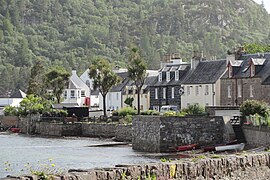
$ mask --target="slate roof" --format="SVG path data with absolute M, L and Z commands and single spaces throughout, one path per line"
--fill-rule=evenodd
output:
M 110 92 L 118 92 L 123 91 L 121 90 L 125 87 L 129 80 L 128 77 L 128 72 L 121 72 L 119 73 L 115 73 L 121 78 L 121 82 L 111 88 Z
M 186 64 L 174 65 L 169 65 L 165 68 L 161 69 L 162 70 L 158 71 L 163 73 L 162 77 L 163 75 L 162 81 L 159 81 L 159 76 L 156 76 L 154 81 L 153 82 L 150 86 L 156 86 L 154 87 L 161 86 L 174 86 L 181 85 L 182 83 L 185 79 L 190 70 L 191 66 L 192 65 L 188 64 L 184 63 Z M 166 81 L 166 72 L 168 71 L 171 70 L 170 73 L 171 71 L 170 77 L 170 81 Z M 177 82 L 175 79 L 175 70 L 179 70 L 179 79 Z
M 243 62 L 240 67 L 238 67 L 234 73 L 233 79 L 234 78 L 249 78 L 250 76 L 250 61 L 252 61 L 256 68 L 256 74 L 253 76 L 256 77 L 262 78 L 262 84 L 266 85 L 270 85 L 270 53 L 265 53 L 263 54 L 245 54 L 240 57 L 240 61 L 241 59 Z M 226 71 L 226 72 L 222 78 L 228 78 L 228 71 Z
M 15 94 L 14 92 L 12 96 L 9 97 L 12 98 L 22 98 L 26 97 L 26 94 L 22 91 L 20 89 L 16 91 L 15 90 Z
M 226 70 L 227 65 L 227 61 L 225 60 L 217 60 L 213 61 L 203 61 L 199 62 L 199 63 L 195 69 L 191 71 L 188 77 L 184 80 L 183 84 L 210 84 L 214 83 L 223 75 Z

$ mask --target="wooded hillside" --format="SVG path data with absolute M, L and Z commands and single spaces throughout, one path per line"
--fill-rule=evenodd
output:
M 89 62 L 99 56 L 105 57 L 118 66 L 125 66 L 126 57 L 128 46 L 132 43 L 139 45 L 143 52 L 142 53 L 147 63 L 150 68 L 158 68 L 160 59 L 165 54 L 178 52 L 186 60 L 190 59 L 194 50 L 203 51 L 207 59 L 224 58 L 228 49 L 243 43 L 270 43 L 270 18 L 265 9 L 251 0 L 149 0 L 33 0 L 0 0 L 0 95 L 6 95 L 18 88 L 26 90 L 31 68 L 36 61 L 42 61 L 46 66 L 59 65 L 69 69 L 77 69 L 79 74 L 88 68 Z

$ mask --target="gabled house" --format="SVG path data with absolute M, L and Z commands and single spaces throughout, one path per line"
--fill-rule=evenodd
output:
M 182 104 L 181 108 L 185 108 L 192 104 L 198 104 L 204 106 L 216 106 L 220 105 L 220 79 L 224 74 L 226 70 L 226 60 L 217 60 L 207 61 L 200 58 L 192 58 L 192 65 L 191 70 L 187 78 L 183 81 L 182 86 L 184 90 L 181 100 L 181 104 Z
M 187 63 L 182 61 L 179 57 L 174 57 L 170 56 L 166 61 L 162 63 L 162 67 L 159 71 L 159 73 L 155 80 L 150 87 L 150 107 L 151 109 L 159 111 L 162 105 L 175 105 L 179 107 L 180 109 L 181 105 L 181 96 L 183 92 L 181 85 L 183 81 L 188 73 L 190 69 L 191 65 Z
M 6 106 L 11 106 L 16 107 L 20 106 L 20 102 L 26 97 L 26 94 L 22 91 L 20 89 L 16 91 L 10 96 L 8 97 L 0 97 L 0 115 L 4 115 L 4 112 L 3 111 Z
M 231 55 L 228 59 L 227 64 L 227 71 L 221 79 L 221 105 L 237 106 L 242 104 L 246 100 L 250 99 L 261 100 L 265 101 L 270 104 L 270 93 L 269 95 L 270 87 L 270 53 L 265 53 L 263 54 L 242 54 L 237 58 L 235 58 L 235 55 Z
M 72 74 L 69 79 L 67 88 L 64 91 L 64 95 L 63 93 L 64 101 L 60 104 L 64 104 L 66 106 L 72 106 L 77 107 L 86 106 L 90 106 L 90 91 L 89 87 L 85 84 L 83 80 L 77 76 L 76 70 L 72 70 Z
M 156 79 L 156 77 L 158 73 L 158 71 L 151 70 L 147 70 L 147 77 L 141 90 L 140 97 L 140 110 L 145 111 L 150 109 L 150 87 Z M 132 104 L 132 108 L 133 107 L 137 108 L 138 97 L 136 87 L 133 82 L 129 80 L 129 81 L 126 85 L 122 95 L 122 103 L 123 107 L 128 107 L 128 105 L 124 103 L 127 98 L 132 98 L 134 99 Z
M 118 72 L 120 73 L 116 73 L 120 78 L 121 79 L 120 83 L 119 83 L 111 88 L 111 89 L 108 93 L 106 97 L 106 109 L 109 110 L 114 111 L 112 110 L 117 110 L 123 107 L 122 96 L 122 94 L 125 89 L 125 87 L 129 80 L 128 77 L 128 73 L 126 72 Z M 100 108 L 103 108 L 103 98 L 100 93 L 99 96 L 99 104 Z

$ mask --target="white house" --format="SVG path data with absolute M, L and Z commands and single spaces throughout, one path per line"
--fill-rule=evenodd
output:
M 227 61 L 225 60 L 206 61 L 201 59 L 193 58 L 191 64 L 191 70 L 189 74 L 182 84 L 182 88 L 184 89 L 184 93 L 181 97 L 181 108 L 185 108 L 189 105 L 196 104 L 203 106 L 215 106 L 220 105 L 220 78 L 222 77 L 226 70 Z
M 26 95 L 23 91 L 19 90 L 16 92 L 12 95 L 13 96 L 0 98 L 0 115 L 1 115 L 5 114 L 3 112 L 4 107 L 7 106 L 12 106 L 17 107 L 21 104 L 20 103 L 23 99 L 24 97 L 25 99 Z
M 64 104 L 67 106 L 75 106 L 79 107 L 84 106 L 90 106 L 90 90 L 89 88 L 83 80 L 77 76 L 76 70 L 72 70 L 72 74 L 70 78 L 69 77 L 68 88 L 64 90 L 64 95 L 63 93 L 64 101 L 60 104 Z

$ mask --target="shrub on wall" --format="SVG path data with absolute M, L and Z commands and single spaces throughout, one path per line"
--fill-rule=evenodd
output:
M 140 115 L 158 115 L 161 114 L 157 111 L 153 110 L 148 110 L 140 113 L 142 114 Z
M 119 110 L 118 111 L 118 115 L 124 117 L 128 115 L 135 115 L 136 114 L 136 110 L 135 110 L 131 107 L 125 107 Z
M 205 107 L 202 106 L 198 104 L 191 104 L 193 105 L 190 105 L 185 109 L 182 111 L 188 113 L 186 114 L 195 115 L 200 115 L 205 114 Z
M 240 107 L 240 111 L 241 111 L 243 116 L 246 116 L 253 115 L 257 114 L 263 117 L 265 117 L 269 115 L 269 107 L 266 102 L 254 100 L 246 100 Z

